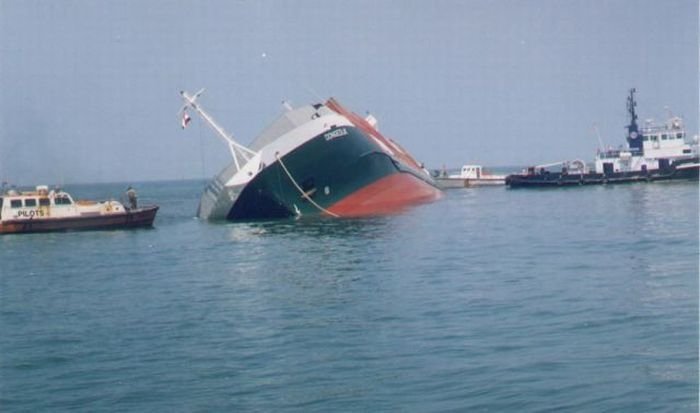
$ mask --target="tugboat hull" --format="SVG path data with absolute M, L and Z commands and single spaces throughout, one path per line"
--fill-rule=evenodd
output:
M 667 169 L 663 170 L 623 172 L 608 174 L 595 173 L 577 174 L 567 174 L 559 172 L 547 172 L 535 174 L 517 174 L 509 175 L 506 179 L 506 184 L 511 188 L 534 187 L 555 187 L 612 184 L 680 180 L 698 181 L 699 169 L 698 158 L 685 163 L 675 164 Z

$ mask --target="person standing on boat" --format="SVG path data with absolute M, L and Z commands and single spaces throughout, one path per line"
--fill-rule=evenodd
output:
M 129 186 L 126 193 L 130 205 L 130 209 L 136 209 L 137 207 L 137 195 L 135 190 L 130 186 Z

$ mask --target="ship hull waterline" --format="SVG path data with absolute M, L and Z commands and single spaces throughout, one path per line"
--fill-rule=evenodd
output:
M 261 170 L 245 187 L 232 189 L 232 204 L 225 218 L 231 221 L 238 221 L 308 216 L 356 217 L 391 214 L 403 211 L 407 207 L 436 200 L 442 196 L 442 191 L 436 187 L 427 174 L 406 165 L 391 156 L 373 139 L 357 127 L 344 126 L 314 137 Z M 325 137 L 340 129 L 344 129 L 342 136 L 330 140 Z

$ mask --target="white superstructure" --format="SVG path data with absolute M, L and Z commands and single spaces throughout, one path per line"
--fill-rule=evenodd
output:
M 640 133 L 642 137 L 642 151 L 636 150 L 628 147 L 623 149 L 609 149 L 598 153 L 595 160 L 595 169 L 596 173 L 615 172 L 634 172 L 660 169 L 678 160 L 698 157 L 698 136 L 688 139 L 681 117 L 672 117 L 663 125 L 654 125 L 652 120 L 647 121 L 645 126 L 641 128 Z
M 54 218 L 67 218 L 101 216 L 113 214 L 125 214 L 125 206 L 119 202 L 112 200 L 102 202 L 88 201 L 74 201 L 70 194 L 60 190 L 49 190 L 47 186 L 37 186 L 35 191 L 23 192 L 12 189 L 3 194 L 0 198 L 0 221 L 18 221 Z

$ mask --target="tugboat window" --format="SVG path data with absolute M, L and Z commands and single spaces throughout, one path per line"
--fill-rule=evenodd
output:
M 683 134 L 681 133 L 677 133 L 676 136 L 677 139 L 681 139 L 683 138 Z
M 66 197 L 56 197 L 54 201 L 55 204 L 58 205 L 70 205 L 71 203 L 70 199 Z
M 11 208 L 21 208 L 22 206 L 22 201 L 20 200 L 11 200 L 10 204 L 11 206 Z
M 661 137 L 662 140 L 667 140 L 667 136 L 666 134 L 662 134 Z
M 26 199 L 25 202 L 25 207 L 35 207 L 37 204 L 37 200 L 35 199 Z
M 39 201 L 39 205 L 42 206 L 49 206 L 50 204 L 50 200 L 47 198 L 40 198 Z

